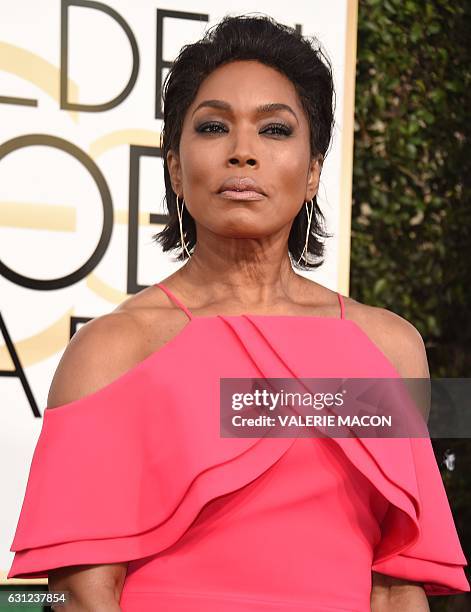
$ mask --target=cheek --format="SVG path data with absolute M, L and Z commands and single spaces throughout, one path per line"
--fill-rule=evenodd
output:
M 306 178 L 307 170 L 307 163 L 305 157 L 292 155 L 293 156 L 285 155 L 280 162 L 278 172 L 280 177 L 283 176 L 287 180 L 298 181 Z
M 286 148 L 280 152 L 277 156 L 272 159 L 271 170 L 279 191 L 285 195 L 290 194 L 301 201 L 304 196 L 306 188 L 308 172 L 308 155 L 310 154 L 301 147 L 295 147 L 291 148 Z
M 305 142 L 297 138 L 280 142 L 273 142 L 260 140 L 254 148 L 253 154 L 259 164 L 257 171 L 261 181 L 271 190 L 271 196 L 274 201 L 291 202 L 295 205 L 304 200 L 308 172 L 309 156 L 310 149 Z M 186 133 L 182 137 L 180 144 L 180 158 L 184 190 L 193 192 L 197 199 L 212 185 L 224 175 L 228 152 L 226 143 L 221 139 L 209 139 L 194 138 Z
M 267 142 L 260 151 L 261 155 L 260 161 L 262 171 L 269 171 L 271 167 L 278 175 L 294 176 L 307 175 L 307 171 L 309 163 L 309 149 L 300 137 L 287 138 L 289 139 L 276 142 Z
M 180 157 L 183 180 L 184 184 L 194 188 L 208 183 L 208 179 L 212 174 L 217 165 L 218 155 L 214 151 L 214 147 L 205 146 L 200 143 L 184 142 L 182 140 L 180 148 Z

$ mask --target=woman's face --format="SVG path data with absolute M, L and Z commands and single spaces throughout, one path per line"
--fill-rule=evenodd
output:
M 167 160 L 174 191 L 180 197 L 184 197 L 186 205 L 196 224 L 199 242 L 206 229 L 220 236 L 238 238 L 261 238 L 280 231 L 286 239 L 294 219 L 300 208 L 317 193 L 321 166 L 318 159 L 311 159 L 309 126 L 307 118 L 292 82 L 276 70 L 256 61 L 235 61 L 217 68 L 203 81 L 184 119 L 179 153 L 169 152 Z M 224 190 L 223 183 L 228 179 L 252 178 L 261 193 L 234 193 L 234 189 L 245 189 L 250 182 L 235 184 Z

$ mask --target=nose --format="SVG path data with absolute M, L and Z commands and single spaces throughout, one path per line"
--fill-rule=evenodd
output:
M 248 134 L 244 137 L 240 132 L 238 134 L 234 133 L 233 146 L 232 145 L 228 161 L 229 165 L 233 167 L 235 166 L 242 167 L 247 164 L 254 167 L 258 165 L 258 155 L 255 154 L 254 149 L 254 145 Z
M 232 166 L 242 166 L 246 164 L 250 165 L 251 166 L 255 166 L 257 165 L 257 161 L 253 157 L 247 156 L 240 156 L 232 157 L 229 160 L 229 164 Z

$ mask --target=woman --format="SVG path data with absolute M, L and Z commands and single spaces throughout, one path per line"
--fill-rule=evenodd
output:
M 321 53 L 294 31 L 265 17 L 226 18 L 201 41 L 184 48 L 170 71 L 165 88 L 163 151 L 169 224 L 158 237 L 166 251 L 181 246 L 181 257 L 188 262 L 170 277 L 128 299 L 113 312 L 88 323 L 72 338 L 54 377 L 13 548 L 17 552 L 9 577 L 48 576 L 50 589 L 71 591 L 69 610 L 267 611 L 271 610 L 428 611 L 427 594 L 451 594 L 470 590 L 463 571 L 465 560 L 428 439 L 222 438 L 219 434 L 219 380 L 226 377 L 429 377 L 423 341 L 414 326 L 392 312 L 360 304 L 296 273 L 292 266 L 307 270 L 320 265 L 323 249 L 322 215 L 315 202 L 323 161 L 331 139 L 333 86 L 330 66 Z

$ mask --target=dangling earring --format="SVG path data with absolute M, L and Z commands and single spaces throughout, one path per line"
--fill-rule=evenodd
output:
M 183 247 L 189 257 L 191 257 L 191 255 L 186 245 L 183 234 L 182 220 L 184 203 L 184 199 L 182 197 L 182 202 L 181 211 L 180 213 L 179 203 L 179 199 L 177 195 L 176 197 L 177 209 L 177 213 L 179 218 L 180 234 L 182 247 Z
M 307 262 L 309 261 L 308 260 L 306 256 L 307 254 L 307 249 L 310 231 L 312 215 L 313 213 L 313 205 L 314 207 L 313 199 L 311 199 L 311 210 L 309 214 L 308 205 L 306 201 L 305 203 L 308 220 L 308 225 L 306 235 L 305 245 L 302 252 L 300 257 L 297 261 L 298 264 L 302 257 Z M 306 255 L 303 254 L 306 252 Z

